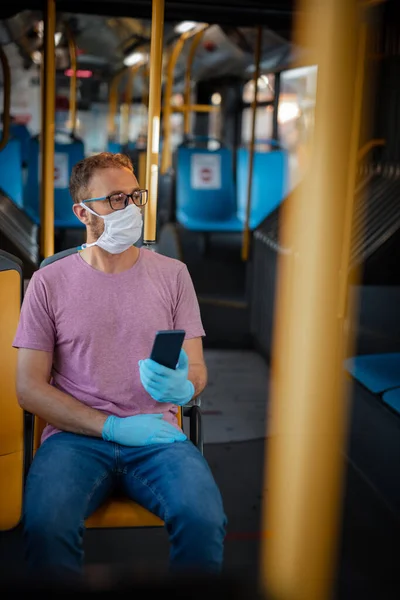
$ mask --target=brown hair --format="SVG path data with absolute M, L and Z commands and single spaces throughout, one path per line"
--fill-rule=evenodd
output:
M 119 153 L 115 154 L 108 152 L 104 152 L 99 154 L 88 157 L 75 164 L 72 170 L 69 186 L 70 194 L 74 203 L 79 203 L 88 197 L 89 193 L 89 184 L 96 170 L 111 168 L 126 168 L 133 172 L 132 162 L 128 156 Z

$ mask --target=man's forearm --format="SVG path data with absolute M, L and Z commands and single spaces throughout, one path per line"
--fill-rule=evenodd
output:
M 200 395 L 205 388 L 207 384 L 207 369 L 205 365 L 201 363 L 196 364 L 190 364 L 189 369 L 188 379 L 193 383 L 195 390 L 194 398 Z
M 87 406 L 78 400 L 47 383 L 38 384 L 28 382 L 24 385 L 18 384 L 17 393 L 19 402 L 22 407 L 57 428 L 63 431 L 96 437 L 101 437 L 104 424 L 108 416 L 102 412 Z

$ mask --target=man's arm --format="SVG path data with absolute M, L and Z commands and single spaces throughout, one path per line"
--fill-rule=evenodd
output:
M 108 417 L 100 411 L 88 407 L 71 396 L 62 392 L 49 384 L 52 368 L 53 354 L 49 352 L 20 348 L 18 352 L 17 375 L 17 395 L 20 406 L 27 411 L 33 413 L 60 430 L 95 437 L 101 437 L 104 423 Z
M 189 359 L 189 368 L 188 379 L 193 383 L 195 390 L 194 398 L 195 397 L 199 396 L 206 386 L 207 382 L 207 368 L 204 360 L 202 338 L 198 337 L 187 340 L 183 343 L 183 347 Z

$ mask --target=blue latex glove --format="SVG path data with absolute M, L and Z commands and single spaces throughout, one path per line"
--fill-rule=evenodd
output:
M 194 385 L 188 378 L 189 362 L 188 357 L 184 349 L 181 349 L 178 365 L 175 370 L 161 365 L 150 359 L 140 360 L 139 365 L 140 378 L 144 388 L 151 396 L 155 401 L 166 403 L 172 403 L 176 405 L 182 406 L 186 404 L 193 398 L 195 391 Z
M 114 416 L 109 416 L 103 425 L 102 436 L 104 440 L 131 447 L 138 446 L 146 446 L 154 444 L 165 444 L 187 440 L 187 438 L 185 434 L 169 423 L 163 420 L 163 414 L 142 414 L 134 416 L 121 418 Z

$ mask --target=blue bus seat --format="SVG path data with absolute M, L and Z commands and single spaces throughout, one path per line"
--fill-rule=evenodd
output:
M 396 412 L 400 415 L 400 388 L 396 388 L 398 389 L 391 390 L 387 392 L 383 395 L 383 401 L 389 406 Z
M 363 355 L 350 358 L 345 361 L 345 367 L 351 375 L 372 393 L 379 394 L 395 388 L 400 387 L 400 353 L 387 353 L 389 354 Z
M 119 142 L 109 141 L 108 140 L 107 147 L 107 151 L 113 153 L 121 153 L 122 151 L 122 146 Z
M 23 178 L 22 171 L 21 148 L 21 143 L 19 139 L 11 139 L 0 153 L 0 187 L 5 194 L 20 208 L 23 208 Z
M 26 125 L 18 123 L 11 123 L 10 128 L 10 135 L 14 138 L 20 140 L 21 148 L 21 160 L 23 166 L 27 166 L 29 157 L 29 146 L 31 138 L 31 135 Z
M 276 150 L 269 152 L 254 152 L 253 175 L 252 184 L 251 207 L 249 226 L 251 230 L 256 229 L 268 215 L 277 208 L 288 193 L 288 160 L 287 153 L 282 150 Z M 246 217 L 249 153 L 246 148 L 239 148 L 237 155 L 237 192 L 238 218 L 244 223 Z
M 182 145 L 177 149 L 176 198 L 176 211 L 177 221 L 186 228 L 195 231 L 241 231 L 243 226 L 236 215 L 236 208 L 235 189 L 233 179 L 232 154 L 230 150 L 222 147 L 216 150 L 211 150 L 203 148 L 193 148 Z
M 55 142 L 55 156 L 54 205 L 55 218 L 54 223 L 56 228 L 83 228 L 84 226 L 74 215 L 72 209 L 72 200 L 69 193 L 69 178 L 73 167 L 76 163 L 84 158 L 84 149 L 83 142 L 79 140 L 74 140 L 70 143 L 66 143 Z M 28 169 L 28 174 L 24 194 L 24 208 L 30 217 L 38 224 L 40 223 L 39 198 L 40 187 L 39 182 L 39 142 L 38 138 L 33 138 L 30 143 Z

